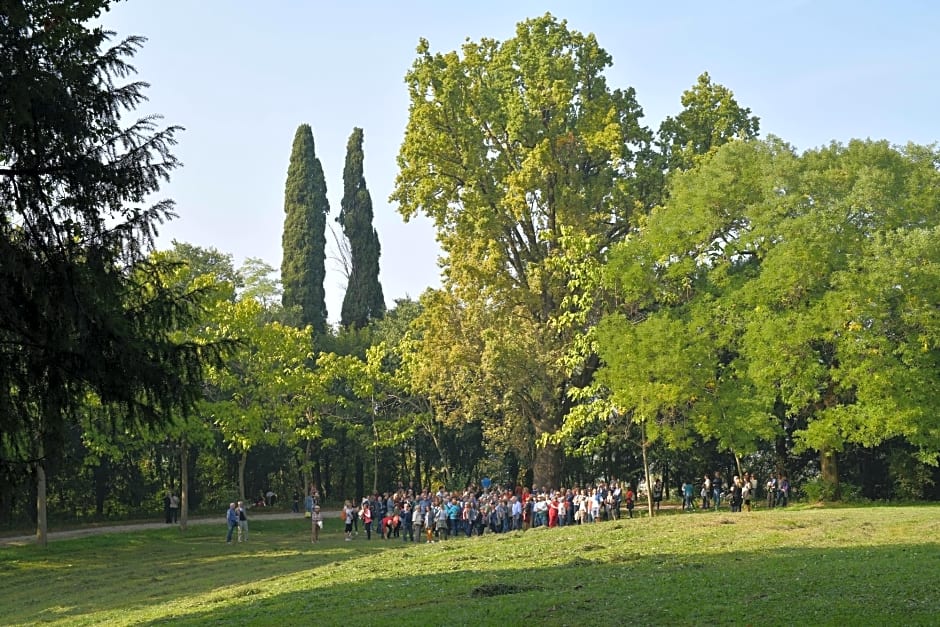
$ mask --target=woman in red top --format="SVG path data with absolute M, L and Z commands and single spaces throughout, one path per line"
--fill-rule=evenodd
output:
M 552 528 L 558 525 L 558 519 L 557 500 L 554 498 L 552 498 L 548 509 L 548 527 Z

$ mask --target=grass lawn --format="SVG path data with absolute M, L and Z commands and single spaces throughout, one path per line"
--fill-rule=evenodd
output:
M 940 616 L 940 506 L 889 507 L 875 506 L 860 508 L 791 508 L 748 513 L 670 512 L 661 516 L 426 544 L 358 538 L 345 543 L 338 519 L 328 519 L 320 544 L 312 545 L 305 520 L 252 521 L 248 543 L 225 545 L 225 526 L 193 526 L 183 535 L 174 528 L 55 541 L 45 549 L 34 546 L 0 547 L 0 624 L 99 625 L 103 624 L 438 625 L 593 625 L 647 624 L 838 625 L 938 625 Z

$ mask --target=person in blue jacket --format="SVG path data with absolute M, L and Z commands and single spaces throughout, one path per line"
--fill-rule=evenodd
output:
M 238 513 L 236 507 L 236 502 L 231 502 L 226 516 L 228 527 L 226 543 L 231 544 L 234 531 L 238 525 Z

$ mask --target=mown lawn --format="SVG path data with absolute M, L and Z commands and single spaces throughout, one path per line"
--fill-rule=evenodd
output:
M 0 624 L 99 625 L 103 624 L 416 625 L 598 625 L 640 624 L 845 625 L 937 625 L 940 618 L 940 506 L 890 507 L 858 508 L 792 508 L 737 514 L 725 512 L 669 513 L 653 519 L 636 519 L 426 544 L 376 540 L 344 542 L 337 519 L 326 520 L 325 539 L 312 546 L 305 521 L 252 521 L 250 543 L 225 545 L 225 526 L 193 526 L 183 536 L 174 528 L 55 541 L 45 549 L 34 546 L 0 547 Z

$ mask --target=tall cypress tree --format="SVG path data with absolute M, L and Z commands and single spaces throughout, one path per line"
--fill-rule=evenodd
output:
M 379 271 L 380 244 L 377 233 L 372 225 L 373 213 L 371 198 L 365 182 L 363 171 L 363 132 L 361 128 L 354 128 L 347 145 L 347 152 L 343 175 L 344 183 L 344 194 L 341 204 L 341 210 L 337 221 L 341 224 L 345 235 L 349 241 L 350 262 L 350 272 L 341 312 L 341 325 L 363 328 L 370 320 L 383 317 L 386 309 L 382 287 L 378 277 Z
M 317 334 L 325 333 L 327 320 L 324 283 L 325 278 L 326 216 L 329 212 L 325 180 L 321 164 L 315 153 L 314 140 L 310 124 L 301 124 L 295 133 L 290 160 L 285 190 L 285 220 L 282 238 L 283 255 L 281 269 L 281 277 L 283 289 L 282 302 L 285 308 L 300 306 L 302 323 L 311 325 Z

